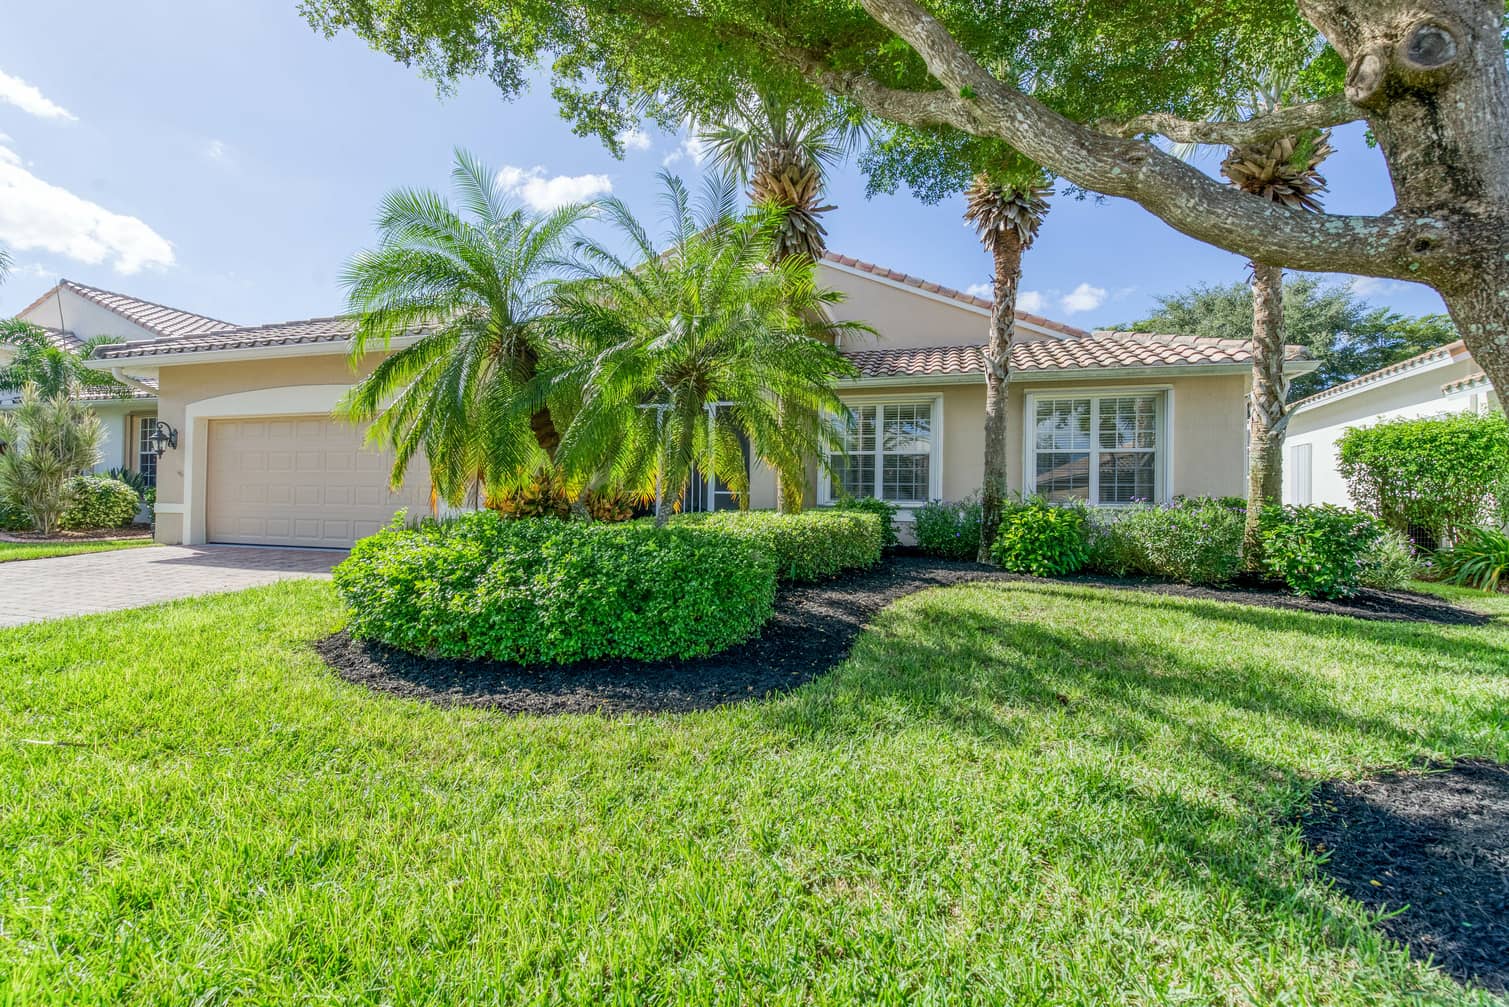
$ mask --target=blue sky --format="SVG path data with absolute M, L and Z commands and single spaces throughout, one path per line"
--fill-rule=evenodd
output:
M 384 191 L 401 184 L 445 188 L 453 146 L 466 146 L 515 181 L 521 198 L 544 204 L 559 196 L 609 191 L 651 215 L 661 165 L 693 178 L 699 170 L 685 138 L 652 132 L 638 136 L 624 160 L 615 160 L 595 141 L 573 137 L 543 88 L 508 104 L 484 81 L 465 82 L 454 95 L 438 97 L 433 84 L 348 36 L 327 42 L 304 25 L 292 0 L 158 0 L 137 4 L 56 0 L 47 4 L 9 4 L 0 41 L 0 244 L 10 248 L 19 266 L 0 291 L 0 316 L 18 311 L 60 276 L 246 324 L 336 313 L 343 307 L 337 272 L 350 253 L 371 243 L 373 210 Z M 1245 276 L 1242 259 L 1182 236 L 1127 200 L 1081 201 L 1059 198 L 1025 264 L 1022 307 L 1090 328 L 1138 318 L 1156 296 L 1200 282 L 1228 282 Z M 830 248 L 963 289 L 989 280 L 989 261 L 961 220 L 961 200 L 927 207 L 907 194 L 865 200 L 862 174 L 851 166 L 833 179 Z M 1332 184 L 1327 207 L 1340 212 L 1380 212 L 1392 203 L 1382 160 L 1352 127 L 1339 131 L 1325 171 Z M 1365 279 L 1356 288 L 1371 301 L 1411 313 L 1443 310 L 1438 296 L 1426 287 Z

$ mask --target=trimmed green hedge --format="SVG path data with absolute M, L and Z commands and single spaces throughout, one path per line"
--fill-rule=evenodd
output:
M 896 528 L 895 516 L 899 509 L 897 505 L 872 497 L 842 499 L 832 504 L 831 509 L 837 511 L 856 511 L 875 514 L 881 521 L 882 548 L 887 550 L 896 548 L 900 543 L 899 535 Z
M 733 512 L 682 516 L 672 523 L 714 528 L 754 541 L 774 559 L 777 578 L 782 581 L 809 582 L 829 578 L 846 571 L 871 567 L 880 561 L 884 541 L 882 519 L 877 513 L 858 510 L 812 510 L 794 514 L 781 514 L 767 511 Z
M 598 658 L 649 660 L 695 657 L 717 652 L 752 637 L 773 613 L 776 565 L 761 540 L 712 526 L 684 523 L 657 528 L 650 522 L 612 524 L 545 519 L 505 520 L 490 511 L 411 529 L 395 527 L 356 543 L 349 558 L 334 569 L 334 585 L 351 613 L 350 632 L 357 638 L 375 640 L 412 652 L 448 657 L 487 658 L 530 664 L 563 663 Z
M 125 482 L 107 476 L 85 475 L 69 479 L 68 490 L 71 500 L 59 520 L 59 527 L 69 530 L 84 530 L 122 528 L 129 526 L 141 508 L 142 496 Z
M 1172 505 L 1153 505 L 1122 509 L 1103 508 L 1093 513 L 1089 567 L 1112 576 L 1148 576 L 1192 584 L 1219 584 L 1232 580 L 1240 571 L 1245 502 L 1233 507 L 1227 500 L 1195 499 Z

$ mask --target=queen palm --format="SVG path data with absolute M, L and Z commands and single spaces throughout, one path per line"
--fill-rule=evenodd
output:
M 568 238 L 589 208 L 573 204 L 541 215 L 513 205 L 492 171 L 468 153 L 457 150 L 451 176 L 460 208 L 433 191 L 404 189 L 386 195 L 377 219 L 379 246 L 356 255 L 342 272 L 350 309 L 358 318 L 349 354 L 354 365 L 375 349 L 387 350 L 396 337 L 417 334 L 419 338 L 384 358 L 344 399 L 340 411 L 354 422 L 372 422 L 370 437 L 395 449 L 393 483 L 400 484 L 412 458 L 422 452 L 428 459 L 435 489 L 447 502 L 458 503 L 470 493 L 475 500 L 555 454 L 561 439 L 554 412 L 559 405 L 543 393 L 542 362 L 551 356 L 550 294 L 561 273 Z
M 798 479 L 808 460 L 833 442 L 832 416 L 844 413 L 834 386 L 854 370 L 829 343 L 838 333 L 867 330 L 862 324 L 828 321 L 826 309 L 841 296 L 816 286 L 813 261 L 807 256 L 772 257 L 784 217 L 778 210 L 757 208 L 747 216 L 736 216 L 737 196 L 732 179 L 712 177 L 696 207 L 681 180 L 664 174 L 667 238 L 659 245 L 621 201 L 605 201 L 602 216 L 620 232 L 612 244 L 578 241 L 579 277 L 558 291 L 555 325 L 577 345 L 576 359 L 561 368 L 553 382 L 580 397 L 580 407 L 563 436 L 559 458 L 574 475 L 605 479 L 618 486 L 657 490 L 656 519 L 662 523 L 685 491 L 693 468 L 724 481 L 747 507 L 749 486 L 742 445 L 786 479 Z
M 1007 397 L 1009 388 L 1011 340 L 1023 253 L 1032 245 L 1049 207 L 1047 197 L 1052 193 L 1040 168 L 1021 166 L 1008 180 L 995 180 L 987 173 L 977 173 L 967 189 L 965 219 L 974 226 L 993 261 L 992 308 L 990 332 L 985 351 L 986 384 L 984 473 L 981 493 L 982 519 L 978 558 L 986 563 L 999 524 L 1007 480 L 1006 446 L 1007 432 Z
M 1282 499 L 1282 449 L 1289 416 L 1287 407 L 1288 383 L 1284 375 L 1283 300 L 1283 270 L 1281 264 L 1251 262 L 1253 315 L 1252 342 L 1253 367 L 1250 406 L 1248 507 L 1243 542 L 1244 561 L 1250 570 L 1260 566 L 1259 519 L 1263 505 Z M 1329 132 L 1316 130 L 1302 135 L 1231 149 L 1221 165 L 1222 174 L 1243 191 L 1271 202 L 1314 212 L 1322 209 L 1318 197 L 1327 185 L 1317 168 L 1333 151 L 1329 143 Z
M 83 364 L 96 347 L 121 342 L 118 337 L 95 337 L 80 344 L 76 350 L 61 346 L 41 328 L 19 319 L 0 320 L 0 345 L 9 348 L 10 363 L 0 369 L 0 392 L 18 392 L 28 385 L 34 385 L 44 399 L 73 395 L 82 390 L 105 390 L 127 394 L 129 390 L 106 373 L 88 368 Z

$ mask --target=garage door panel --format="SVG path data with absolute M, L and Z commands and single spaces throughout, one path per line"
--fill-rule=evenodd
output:
M 404 487 L 394 494 L 386 484 L 392 465 L 392 455 L 363 446 L 361 433 L 322 415 L 268 420 L 210 421 L 206 510 L 208 539 L 213 542 L 334 547 L 344 547 L 385 527 L 399 508 L 421 513 L 428 512 L 430 482 L 421 462 L 412 466 Z

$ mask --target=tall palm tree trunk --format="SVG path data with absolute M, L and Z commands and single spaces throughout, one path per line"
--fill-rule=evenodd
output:
M 985 352 L 986 393 L 984 435 L 984 472 L 981 492 L 982 532 L 977 557 L 980 562 L 990 561 L 990 544 L 994 541 L 1000 522 L 1008 481 L 1007 453 L 1008 417 L 1007 409 L 1010 372 L 1011 335 L 1021 271 L 1023 244 L 1012 232 L 998 232 L 991 244 L 993 263 L 993 299 L 991 324 Z
M 1244 564 L 1249 571 L 1258 571 L 1262 561 L 1259 527 L 1261 513 L 1264 505 L 1280 502 L 1282 495 L 1282 451 L 1288 419 L 1286 404 L 1287 384 L 1284 373 L 1283 310 L 1282 296 L 1283 270 L 1280 266 L 1252 263 L 1253 328 L 1252 333 L 1252 384 L 1250 402 L 1250 419 L 1248 502 L 1243 541 Z

